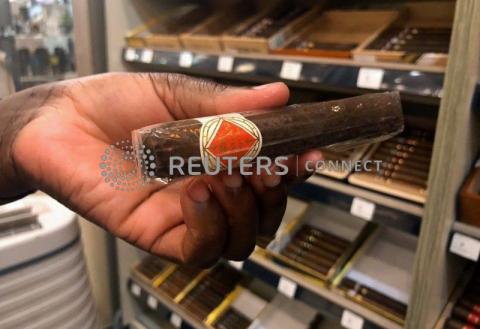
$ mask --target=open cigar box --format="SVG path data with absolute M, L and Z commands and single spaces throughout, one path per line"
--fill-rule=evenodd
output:
M 445 66 L 447 61 L 449 44 L 453 20 L 455 1 L 424 1 L 426 2 L 408 3 L 405 6 L 405 15 L 399 20 L 368 43 L 359 48 L 354 51 L 354 58 L 359 61 L 370 62 L 409 62 L 424 66 Z
M 334 278 L 356 249 L 369 234 L 374 224 L 368 222 L 339 209 L 314 202 L 310 204 L 304 215 L 292 223 L 268 245 L 266 251 L 269 256 L 280 263 L 294 268 L 319 280 L 320 284 L 325 283 Z
M 374 146 L 367 154 L 365 158 L 374 161 L 380 161 L 378 165 L 372 166 L 371 170 L 367 171 L 356 172 L 349 176 L 348 181 L 352 184 L 357 185 L 419 203 L 424 203 L 426 199 L 428 176 L 432 152 L 434 133 L 428 130 L 416 129 L 407 129 L 401 134 L 393 138 Z
M 460 192 L 460 221 L 473 225 L 480 226 L 480 161 L 477 161 L 477 163 L 471 172 L 464 184 Z
M 309 24 L 298 33 L 287 40 L 284 47 L 273 50 L 272 53 L 283 55 L 300 55 L 324 57 L 350 58 L 356 49 L 360 49 L 367 43 L 376 37 L 399 17 L 399 12 L 392 10 L 330 10 L 322 13 L 311 19 Z
M 245 53 L 268 53 L 271 49 L 275 49 L 283 45 L 285 41 L 301 29 L 320 12 L 320 6 L 310 8 L 296 3 L 290 0 L 280 0 L 266 5 L 266 7 L 257 14 L 242 22 L 222 36 L 222 41 L 226 52 Z
M 188 5 L 181 6 L 158 17 L 151 19 L 142 25 L 129 32 L 126 37 L 126 42 L 128 46 L 135 47 L 149 47 L 168 50 L 178 50 L 183 48 L 178 34 L 187 32 L 209 16 L 211 11 L 208 6 L 201 6 Z
M 317 168 L 317 173 L 334 178 L 342 180 L 347 178 L 354 168 L 355 162 L 359 161 L 363 158 L 370 146 L 365 145 L 343 151 L 331 149 L 321 149 L 325 159 L 321 168 Z
M 333 283 L 334 289 L 346 296 L 396 322 L 403 323 L 406 314 L 412 283 L 412 274 L 417 241 L 417 237 L 389 227 L 380 226 L 375 231 L 355 254 L 336 278 Z
M 221 36 L 237 25 L 256 13 L 259 8 L 256 4 L 251 1 L 240 1 L 233 5 L 227 7 L 223 7 L 212 12 L 211 15 L 190 30 L 180 34 L 180 39 L 184 47 L 188 50 L 196 51 L 219 52 L 223 50 Z

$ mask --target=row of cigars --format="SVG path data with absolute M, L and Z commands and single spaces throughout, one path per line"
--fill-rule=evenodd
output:
M 289 198 L 286 214 L 276 237 L 263 248 L 258 248 L 255 253 L 305 277 L 305 280 L 313 283 L 323 289 L 329 289 L 368 308 L 397 323 L 403 323 L 406 313 L 411 288 L 411 275 L 417 240 L 415 236 L 392 228 L 380 227 L 334 207 L 318 203 L 309 203 L 293 198 Z M 145 279 L 156 289 L 193 313 L 199 320 L 215 326 L 215 321 L 208 316 L 214 311 L 214 305 L 222 304 L 220 295 L 214 298 L 210 294 L 211 307 L 196 305 L 198 297 L 206 302 L 207 298 L 194 296 L 203 296 L 201 291 L 205 285 L 194 283 L 194 287 L 185 294 L 184 288 L 202 276 L 201 271 L 178 267 L 173 272 L 156 270 L 149 274 L 147 261 L 134 269 L 134 276 Z M 228 291 L 235 290 L 234 285 L 243 280 L 241 274 L 233 272 L 221 280 Z
M 160 296 L 178 304 L 180 308 L 189 314 L 197 321 L 203 323 L 206 327 L 222 329 L 275 328 L 283 327 L 294 328 L 315 328 L 321 317 L 314 309 L 301 302 L 293 300 L 273 290 L 262 282 L 224 263 L 219 263 L 209 270 L 195 269 L 169 264 L 155 257 L 147 257 L 133 269 L 133 277 L 150 286 Z
M 312 7 L 291 0 L 259 1 L 250 1 L 235 1 L 231 4 L 218 7 L 198 6 L 180 6 L 162 12 L 128 33 L 126 37 L 127 44 L 132 47 L 150 47 L 165 50 L 180 50 L 184 49 L 189 51 L 287 55 L 340 58 L 350 58 L 365 62 L 406 62 L 429 66 L 446 66 L 454 8 L 454 1 L 439 1 L 416 3 L 412 2 L 389 9 L 348 10 L 331 8 L 329 1 L 323 1 Z

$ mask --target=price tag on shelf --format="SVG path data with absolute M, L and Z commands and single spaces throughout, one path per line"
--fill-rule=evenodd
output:
M 218 71 L 223 72 L 232 72 L 233 69 L 234 59 L 232 56 L 220 56 L 218 60 L 217 69 Z
M 170 317 L 170 323 L 176 328 L 181 328 L 182 324 L 182 320 L 180 316 L 175 313 L 172 313 Z
M 342 316 L 341 320 L 341 324 L 344 328 L 351 329 L 362 329 L 364 324 L 364 319 L 356 314 L 348 310 L 344 310 Z
M 289 61 L 285 61 L 282 66 L 280 74 L 280 77 L 284 79 L 293 80 L 299 80 L 300 78 L 302 67 L 302 63 Z
M 297 284 L 293 281 L 287 278 L 283 277 L 281 277 L 278 284 L 277 289 L 278 291 L 291 298 L 294 298 L 295 294 L 297 290 Z
M 130 290 L 131 290 L 132 294 L 138 297 L 141 295 L 141 290 L 140 286 L 135 283 L 132 283 Z
M 243 261 L 229 261 L 229 264 L 233 267 L 239 270 L 242 270 L 244 263 Z
M 124 57 L 126 61 L 135 61 L 137 58 L 136 49 L 132 48 L 127 48 L 125 52 L 125 53 Z
M 151 295 L 149 295 L 147 299 L 147 305 L 153 310 L 157 310 L 158 304 L 158 302 L 156 298 Z
M 362 199 L 363 198 L 354 197 L 352 203 L 350 211 L 351 214 L 355 216 L 359 217 L 368 221 L 372 220 L 375 210 L 375 204 L 369 201 Z
M 144 49 L 142 52 L 141 58 L 141 62 L 146 63 L 152 63 L 154 55 L 154 51 L 150 49 Z
M 360 68 L 358 75 L 357 82 L 357 87 L 361 88 L 372 89 L 380 89 L 382 84 L 384 73 L 384 69 L 372 68 Z
M 183 52 L 180 54 L 179 61 L 179 66 L 182 67 L 189 68 L 192 66 L 193 62 L 193 54 L 189 52 Z
M 454 233 L 450 246 L 450 251 L 453 253 L 474 261 L 478 261 L 480 254 L 480 241 L 469 237 L 459 233 Z

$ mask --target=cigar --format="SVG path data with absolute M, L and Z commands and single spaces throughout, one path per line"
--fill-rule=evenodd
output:
M 382 156 L 393 156 L 401 158 L 406 159 L 424 164 L 430 164 L 431 158 L 430 156 L 425 156 L 413 153 L 399 151 L 394 149 L 388 149 L 384 148 L 376 151 L 375 154 L 378 154 Z
M 478 329 L 478 327 L 473 325 L 468 324 L 460 321 L 456 319 L 449 319 L 445 324 L 444 329 Z
M 326 267 L 330 268 L 334 265 L 335 261 L 331 261 L 331 260 L 320 257 L 312 253 L 309 253 L 304 249 L 299 248 L 293 245 L 289 244 L 288 246 L 287 244 L 286 250 L 294 254 L 296 254 L 300 257 L 302 257 L 308 260 Z
M 330 268 L 321 265 L 304 258 L 296 254 L 292 253 L 287 250 L 282 250 L 281 253 L 285 256 L 301 264 L 311 268 L 318 272 L 322 273 L 320 274 L 326 275 L 328 272 Z
M 414 169 L 413 168 L 409 168 L 405 166 L 392 164 L 393 163 L 382 162 L 380 165 L 381 168 L 387 171 L 397 172 L 398 173 L 412 176 L 425 181 L 428 179 L 428 172 L 423 171 Z
M 307 242 L 300 240 L 292 240 L 289 244 L 298 248 L 300 248 L 306 251 L 314 254 L 319 257 L 335 262 L 338 258 L 338 254 L 335 253 L 335 254 L 325 250 L 319 247 L 317 247 Z
M 452 316 L 459 319 L 464 321 L 470 324 L 476 325 L 480 325 L 480 317 L 479 315 L 469 311 L 462 307 L 458 305 L 456 306 L 455 306 L 452 312 Z
M 469 300 L 465 299 L 460 299 L 458 303 L 460 306 L 478 315 L 480 315 L 480 303 L 475 303 Z
M 423 164 L 417 163 L 411 160 L 394 157 L 388 156 L 376 156 L 372 157 L 376 160 L 381 161 L 382 165 L 384 163 L 388 165 L 389 166 L 397 166 L 400 168 L 405 168 L 405 170 L 408 170 L 413 172 L 417 172 L 420 174 L 418 175 L 423 174 L 427 176 L 428 177 L 429 168 L 429 164 Z
M 425 156 L 430 157 L 432 152 L 432 147 L 420 146 L 401 143 L 400 143 L 393 141 L 387 141 L 382 143 L 382 146 L 389 148 L 393 148 L 401 151 L 416 152 L 420 154 L 427 155 Z
M 317 237 L 326 241 L 328 241 L 336 245 L 344 247 L 348 247 L 351 243 L 348 241 L 335 235 L 329 233 L 319 229 L 307 224 L 304 224 L 300 229 L 300 231 L 305 231 L 316 237 Z
M 350 148 L 358 145 L 369 144 L 385 140 L 401 132 L 405 126 L 398 92 L 370 94 L 335 101 L 287 106 L 276 111 L 257 111 L 204 118 L 175 121 L 147 127 L 133 131 L 132 136 L 139 160 L 139 171 L 144 174 L 147 180 L 155 178 L 165 183 L 190 174 L 206 173 L 214 174 L 229 167 L 238 167 L 242 164 L 251 163 L 259 156 L 272 159 L 281 156 L 301 153 L 313 149 L 330 146 Z
M 307 233 L 300 232 L 300 233 L 295 235 L 293 238 L 295 240 L 299 240 L 307 242 L 315 246 L 320 247 L 335 254 L 340 255 L 345 251 L 344 247 L 337 246 L 335 245 L 322 240 L 314 236 Z

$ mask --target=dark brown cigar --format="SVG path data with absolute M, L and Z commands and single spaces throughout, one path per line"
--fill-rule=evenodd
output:
M 305 258 L 305 259 L 321 265 L 329 268 L 334 265 L 335 262 L 318 256 L 303 249 L 302 249 L 290 244 L 291 245 L 287 245 L 286 250 L 293 254 L 297 254 L 300 257 Z
M 293 239 L 295 240 L 299 240 L 307 242 L 331 252 L 340 255 L 344 252 L 345 248 L 343 247 L 337 246 L 331 243 L 324 241 L 323 241 L 316 237 L 307 233 L 300 232 L 299 234 L 295 235 Z
M 327 259 L 334 262 L 338 259 L 339 255 L 323 249 L 307 242 L 300 240 L 295 239 L 290 242 L 290 244 L 298 248 L 304 249 L 308 252 L 312 253 L 322 258 Z
M 281 253 L 287 257 L 301 264 L 311 268 L 318 272 L 319 272 L 325 275 L 329 272 L 329 268 L 313 262 L 304 258 L 299 256 L 299 255 L 292 253 L 287 250 L 283 250 Z

